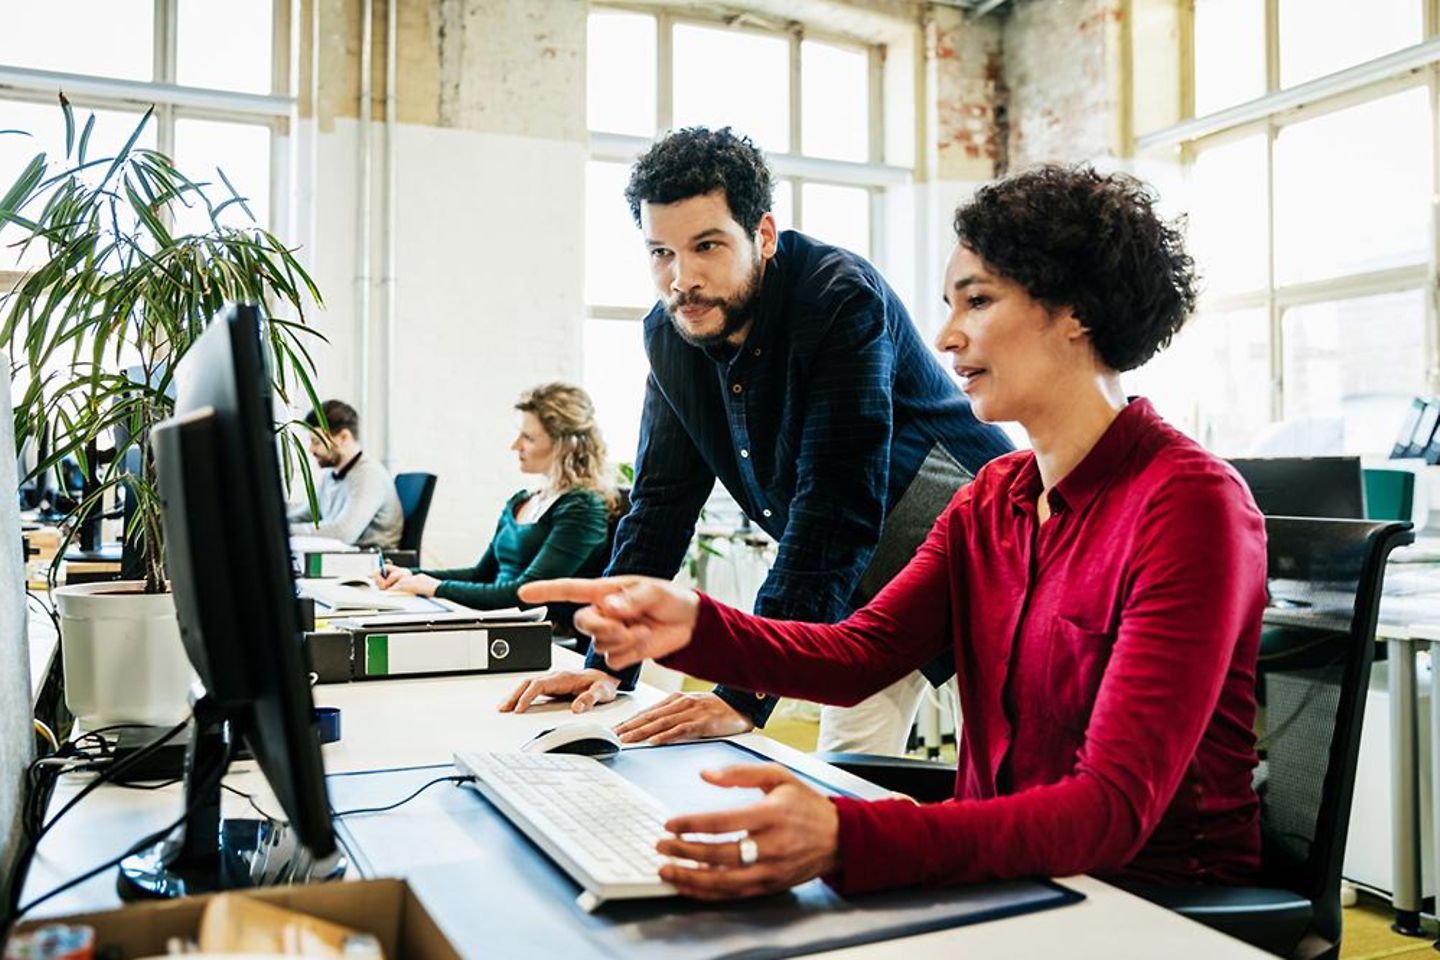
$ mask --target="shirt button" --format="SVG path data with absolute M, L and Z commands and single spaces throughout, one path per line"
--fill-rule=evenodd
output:
M 731 384 L 731 390 L 733 394 L 738 395 L 742 393 L 744 389 L 742 383 L 737 382 Z
M 757 347 L 753 349 L 752 354 L 753 356 L 757 357 L 761 356 L 762 352 L 761 348 Z
M 762 510 L 762 515 L 766 518 L 772 517 L 772 511 L 767 508 Z
M 748 458 L 749 456 L 748 449 L 743 448 L 739 451 L 741 458 Z

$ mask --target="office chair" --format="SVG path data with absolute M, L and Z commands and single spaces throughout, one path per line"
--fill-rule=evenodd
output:
M 1284 620 L 1290 631 L 1304 636 L 1308 655 L 1283 657 L 1257 666 L 1257 684 L 1267 702 L 1257 725 L 1259 763 L 1254 782 L 1261 801 L 1262 865 L 1257 887 L 1129 885 L 1132 892 L 1278 956 L 1309 960 L 1338 958 L 1341 933 L 1340 883 L 1364 709 L 1386 561 L 1392 550 L 1415 540 L 1411 523 L 1279 517 L 1266 517 L 1269 585 L 1277 606 L 1266 616 Z M 840 754 L 817 756 L 886 788 L 929 802 L 953 796 L 954 769 L 947 765 L 915 760 Z
M 1412 517 L 1415 487 L 1415 474 L 1409 471 L 1378 468 L 1364 468 L 1363 475 L 1367 518 L 1373 520 L 1407 521 Z
M 414 472 L 395 475 L 396 492 L 401 504 L 404 521 L 399 549 L 414 551 L 418 559 L 424 529 L 437 481 L 436 474 Z

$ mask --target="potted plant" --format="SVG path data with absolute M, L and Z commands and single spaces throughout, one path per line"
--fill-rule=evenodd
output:
M 247 204 L 221 172 L 221 187 L 182 174 L 164 154 L 137 145 L 153 111 L 147 112 L 117 154 L 99 158 L 89 155 L 94 115 L 77 128 L 75 113 L 61 94 L 66 156 L 57 160 L 38 153 L 0 199 L 0 237 L 4 261 L 26 263 L 21 279 L 0 298 L 0 339 L 10 350 L 16 442 L 44 438 L 32 475 L 56 471 L 62 463 L 77 465 L 88 481 L 71 512 L 50 578 L 79 530 L 119 497 L 127 498 L 124 535 L 136 580 L 57 588 L 68 703 L 75 714 L 109 722 L 171 722 L 184 715 L 190 675 L 166 583 L 164 539 L 156 471 L 148 449 L 151 430 L 174 412 L 172 373 L 190 346 L 226 302 L 250 302 L 262 307 L 273 389 L 288 409 L 297 390 L 319 410 L 311 378 L 314 368 L 305 340 L 319 334 L 305 324 L 306 300 L 321 301 L 314 283 L 286 245 L 258 225 L 239 228 L 222 224 L 222 215 L 236 207 L 254 221 Z M 302 441 L 284 418 L 277 425 L 287 482 L 298 467 L 311 498 L 314 492 Z M 205 228 L 191 232 L 175 228 L 180 209 L 204 211 Z

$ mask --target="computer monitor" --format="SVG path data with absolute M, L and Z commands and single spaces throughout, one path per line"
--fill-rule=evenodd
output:
M 152 432 L 170 575 L 182 640 L 205 692 L 195 705 L 194 730 L 186 761 L 186 824 L 181 834 L 123 862 L 119 884 L 122 897 L 182 896 L 209 890 L 333 878 L 342 871 L 331 824 L 322 758 L 301 639 L 273 427 L 272 402 L 256 307 L 238 306 L 216 318 L 178 364 L 176 415 Z M 230 756 L 230 744 L 241 738 L 249 745 L 290 823 L 219 819 L 219 784 Z
M 1345 519 L 1365 519 L 1365 505 L 1363 475 L 1360 458 L 1356 457 L 1277 457 L 1273 458 L 1239 458 L 1230 461 L 1247 483 L 1262 514 L 1269 516 L 1282 516 Z

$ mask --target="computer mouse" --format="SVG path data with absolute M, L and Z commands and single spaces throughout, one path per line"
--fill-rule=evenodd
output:
M 543 731 L 522 746 L 522 752 L 539 753 L 564 753 L 585 755 L 604 760 L 613 758 L 621 751 L 621 741 L 615 732 L 603 724 L 587 721 L 578 721 Z
M 340 586 L 356 588 L 368 588 L 375 585 L 371 580 L 364 578 L 345 578 L 338 581 Z

